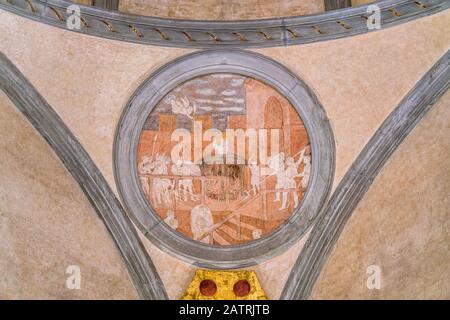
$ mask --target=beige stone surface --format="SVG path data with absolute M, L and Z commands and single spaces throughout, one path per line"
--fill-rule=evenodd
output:
M 0 50 L 12 60 L 63 119 L 89 153 L 110 184 L 115 189 L 112 165 L 112 149 L 115 129 L 126 102 L 142 81 L 158 68 L 171 60 L 193 50 L 132 44 L 83 35 L 55 28 L 0 11 Z M 450 33 L 445 32 L 450 18 L 450 10 L 426 18 L 368 34 L 337 40 L 297 46 L 253 50 L 275 59 L 299 75 L 313 90 L 325 108 L 335 134 L 337 150 L 336 176 L 334 186 L 338 183 L 365 144 L 386 117 L 420 78 L 449 47 Z M 178 297 L 185 276 L 182 271 L 173 274 L 167 270 L 191 270 L 183 262 L 157 250 L 149 250 L 173 299 Z M 260 268 L 258 276 L 270 296 L 277 296 L 284 284 L 278 280 L 280 274 L 286 275 L 286 271 L 295 259 L 298 249 L 293 248 L 270 261 L 270 268 Z
M 311 14 L 324 11 L 324 4 L 323 0 L 310 0 L 306 1 L 294 0 L 204 0 L 200 1 L 184 0 L 121 0 L 119 3 L 119 11 L 142 15 L 182 19 L 213 20 L 232 20 L 255 19 Z
M 190 264 L 176 258 L 162 251 L 154 245 L 145 237 L 140 233 L 144 245 L 150 255 L 163 282 L 170 299 L 176 300 L 181 298 L 192 279 L 192 278 L 195 273 L 196 267 Z
M 348 222 L 317 283 L 313 295 L 313 299 L 450 299 L 450 156 L 450 90 L 410 134 L 382 170 Z M 381 270 L 381 290 L 368 290 L 366 286 L 367 277 L 366 270 L 369 265 L 378 265 Z
M 150 254 L 161 278 L 165 286 L 170 299 L 179 299 L 184 293 L 195 273 L 196 267 L 173 257 L 163 252 L 155 246 L 145 237 L 141 236 L 144 245 Z M 255 266 L 243 269 L 241 270 L 251 270 L 255 271 L 262 286 L 266 294 L 269 299 L 278 299 L 291 270 L 292 266 L 295 262 L 297 257 L 304 245 L 309 233 L 298 242 L 298 243 L 281 255 Z
M 0 270 L 0 299 L 133 299 L 137 297 L 117 248 L 102 221 L 93 209 L 78 185 L 66 170 L 47 144 L 31 126 L 1 90 L 0 92 L 0 130 L 3 134 L 0 140 Z M 80 266 L 81 276 L 81 290 L 69 290 L 66 286 L 66 281 L 70 274 L 66 274 L 66 269 L 71 265 Z
M 279 299 L 284 286 L 294 264 L 306 241 L 309 236 L 309 231 L 305 236 L 287 251 L 276 257 L 260 264 L 252 268 L 256 272 L 264 290 L 268 298 L 274 300 Z

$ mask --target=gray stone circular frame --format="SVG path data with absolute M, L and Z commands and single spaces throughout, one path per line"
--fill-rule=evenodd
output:
M 114 151 L 114 170 L 119 193 L 127 210 L 134 222 L 151 242 L 164 251 L 200 267 L 227 269 L 240 268 L 256 264 L 281 253 L 298 241 L 313 222 L 316 216 L 328 197 L 334 176 L 335 158 L 335 146 L 333 134 L 324 110 L 311 90 L 296 76 L 280 64 L 264 56 L 246 51 L 230 50 L 209 50 L 186 55 L 169 63 L 150 76 L 137 90 L 128 101 L 116 132 Z M 309 136 L 312 154 L 312 170 L 309 185 L 298 209 L 278 228 L 263 238 L 244 244 L 232 246 L 219 246 L 204 244 L 186 237 L 167 226 L 155 212 L 145 197 L 139 182 L 136 160 L 137 147 L 142 128 L 150 112 L 165 95 L 180 84 L 190 79 L 213 73 L 233 73 L 255 78 L 273 87 L 286 97 L 299 113 L 304 123 Z

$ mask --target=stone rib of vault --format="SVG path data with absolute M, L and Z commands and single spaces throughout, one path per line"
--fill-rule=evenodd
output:
M 0 52 L 0 87 L 17 107 L 48 143 L 77 182 L 105 224 L 120 252 L 132 282 L 139 296 L 143 299 L 167 299 L 167 295 L 163 284 L 149 256 L 139 238 L 135 229 L 123 208 L 99 170 L 90 157 L 65 124 L 52 108 L 28 81 L 24 76 L 8 59 L 4 54 Z
M 448 89 L 450 85 L 450 51 L 447 51 L 419 81 L 416 85 L 403 99 L 397 107 L 386 119 L 361 152 L 336 189 L 328 202 L 320 213 L 308 239 L 293 268 L 282 292 L 280 299 L 308 299 L 319 276 L 327 260 L 346 224 L 355 209 L 384 165 L 397 148 L 416 125 L 427 113 L 435 103 Z
M 0 0 L 0 9 L 34 20 L 71 31 L 122 41 L 171 47 L 216 48 L 230 48 L 269 47 L 291 45 L 335 39 L 374 31 L 378 29 L 368 30 L 367 21 L 372 11 L 368 10 L 369 6 L 375 4 L 380 8 L 381 25 L 383 29 L 436 13 L 450 8 L 450 0 L 389 0 L 377 1 L 368 5 L 329 11 L 318 14 L 294 17 L 240 21 L 213 21 L 170 19 L 141 16 L 114 11 L 103 10 L 96 7 L 80 5 L 82 21 L 80 30 L 68 30 L 67 25 L 68 16 L 67 8 L 74 3 L 64 0 Z

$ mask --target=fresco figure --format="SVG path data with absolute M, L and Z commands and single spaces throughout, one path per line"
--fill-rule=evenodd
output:
M 285 181 L 285 169 L 284 171 L 285 163 L 285 156 L 283 152 L 282 152 L 270 158 L 269 164 L 270 168 L 275 171 L 276 179 L 276 183 L 275 188 L 276 190 L 274 202 L 276 202 L 280 201 L 280 197 L 282 192 L 280 190 L 284 189 Z
M 169 102 L 171 106 L 172 112 L 175 114 L 179 114 L 184 115 L 193 120 L 193 115 L 195 114 L 197 107 L 195 103 L 191 104 L 188 98 L 183 96 L 177 99 L 175 97 L 171 97 L 169 98 Z
M 138 167 L 139 173 L 144 174 L 149 174 L 151 173 L 151 169 L 150 166 L 153 158 L 146 155 L 142 157 L 142 160 Z
M 260 173 L 260 168 L 255 161 L 252 161 L 250 165 L 251 177 L 251 184 L 252 190 L 255 196 L 260 190 L 261 181 L 260 178 L 261 174 Z
M 149 180 L 147 176 L 143 176 L 141 175 L 149 174 L 151 173 L 150 164 L 152 160 L 151 157 L 147 156 L 143 156 L 142 162 L 138 165 L 138 171 L 140 175 L 139 174 L 139 179 L 145 195 L 148 196 L 150 193 L 150 189 Z
M 174 175 L 187 176 L 201 176 L 201 170 L 199 166 L 187 160 L 180 160 L 174 165 L 173 165 L 171 170 Z M 183 178 L 178 181 L 178 195 L 183 197 L 183 201 L 187 202 L 189 194 L 191 200 L 196 201 L 198 200 L 198 197 L 195 195 L 193 187 L 193 179 Z
M 255 240 L 261 238 L 262 234 L 262 230 L 258 228 L 259 229 L 254 229 L 252 232 L 252 238 Z
M 300 177 L 302 177 L 301 186 L 303 191 L 305 191 L 307 187 L 309 181 L 311 169 L 311 156 L 309 155 L 305 155 L 303 158 L 304 168 L 301 174 L 300 173 Z
M 178 221 L 175 217 L 175 215 L 173 211 L 169 210 L 168 212 L 167 210 L 167 216 L 164 220 L 165 223 L 169 225 L 172 229 L 176 230 L 179 226 L 179 222 Z
M 144 193 L 146 196 L 150 195 L 150 188 L 148 180 L 148 177 L 144 176 L 139 176 L 140 183 L 143 189 Z
M 211 237 L 209 234 L 201 239 L 199 239 L 207 230 L 213 226 L 213 217 L 210 209 L 205 204 L 201 204 L 194 207 L 191 211 L 191 228 L 194 238 L 199 241 L 205 243 L 211 243 Z
M 151 195 L 155 204 L 160 205 L 163 203 L 169 208 L 171 204 L 171 192 L 174 188 L 174 183 L 170 179 L 157 177 L 159 178 L 153 178 L 152 182 Z M 170 159 L 163 155 L 157 155 L 154 161 L 153 160 L 149 166 L 153 175 L 167 175 L 168 173 L 167 165 L 170 163 Z
M 289 157 L 286 159 L 285 182 L 285 189 L 293 189 L 291 190 L 286 190 L 283 194 L 283 198 L 282 205 L 278 210 L 283 210 L 287 208 L 288 204 L 288 196 L 289 192 L 291 193 L 294 201 L 294 209 L 298 206 L 299 202 L 297 190 L 297 184 L 295 180 L 296 177 L 301 177 L 308 176 L 302 179 L 302 189 L 305 180 L 307 185 L 309 177 L 310 168 L 310 164 L 307 167 L 306 163 L 310 163 L 310 159 L 310 157 L 305 155 L 306 149 L 308 147 L 304 147 L 300 153 L 299 159 L 295 162 L 293 157 Z M 301 175 L 298 172 L 298 168 L 302 162 L 306 165 Z M 302 174 L 305 173 L 305 169 L 307 171 L 305 175 Z
M 303 152 L 298 160 L 299 161 L 294 161 L 294 157 L 289 157 L 286 159 L 285 182 L 284 189 L 291 189 L 283 192 L 283 196 L 282 205 L 278 210 L 283 210 L 287 208 L 288 204 L 288 194 L 291 193 L 294 201 L 294 208 L 298 207 L 299 202 L 298 195 L 296 190 L 297 186 L 295 178 L 299 176 L 298 170 L 298 166 L 299 166 L 303 159 Z

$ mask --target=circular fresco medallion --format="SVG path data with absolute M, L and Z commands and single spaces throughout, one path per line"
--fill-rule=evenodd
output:
M 140 133 L 136 157 L 136 168 L 143 194 L 153 210 L 169 227 L 190 239 L 207 244 L 221 246 L 239 245 L 265 237 L 285 222 L 300 205 L 310 179 L 312 156 L 308 135 L 303 122 L 298 113 L 288 100 L 272 87 L 251 77 L 228 73 L 214 73 L 190 79 L 178 86 L 163 97 L 150 113 Z
M 241 268 L 260 263 L 283 252 L 297 242 L 314 222 L 329 195 L 334 175 L 335 144 L 332 131 L 324 110 L 314 94 L 301 79 L 277 62 L 258 54 L 235 50 L 207 50 L 186 55 L 170 62 L 149 76 L 130 97 L 117 128 L 114 147 L 114 169 L 119 194 L 130 217 L 145 237 L 164 252 L 201 267 L 228 269 Z

